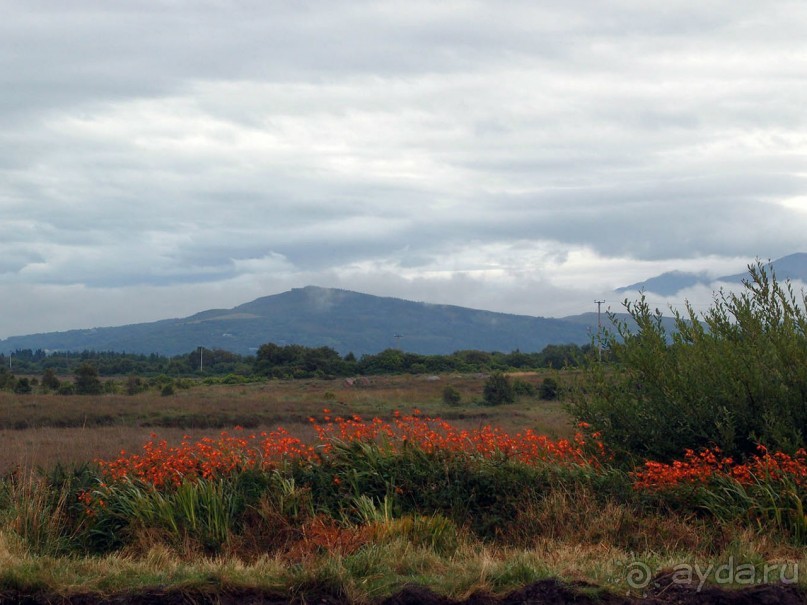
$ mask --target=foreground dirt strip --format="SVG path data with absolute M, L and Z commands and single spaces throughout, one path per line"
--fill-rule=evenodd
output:
M 461 602 L 440 596 L 427 589 L 416 586 L 407 587 L 400 592 L 377 603 L 383 605 L 659 605 L 807 605 L 807 590 L 794 585 L 762 585 L 736 590 L 724 590 L 708 586 L 700 590 L 671 583 L 658 582 L 653 591 L 640 598 L 623 596 L 599 592 L 592 596 L 583 590 L 596 588 L 590 585 L 569 585 L 553 580 L 546 580 L 526 586 L 500 598 L 484 594 L 476 594 Z M 124 593 L 102 596 L 90 594 L 79 594 L 68 597 L 45 593 L 27 594 L 11 591 L 0 592 L 0 604 L 31 605 L 97 605 L 101 604 L 124 605 L 286 605 L 294 604 L 321 605 L 351 605 L 343 596 L 311 591 L 291 599 L 287 596 L 252 590 L 237 590 L 213 592 L 174 590 L 155 590 L 135 593 Z

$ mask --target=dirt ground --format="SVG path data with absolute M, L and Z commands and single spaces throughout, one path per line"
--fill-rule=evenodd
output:
M 457 601 L 443 597 L 419 586 L 411 586 L 381 601 L 376 605 L 596 605 L 807 605 L 807 591 L 794 585 L 760 585 L 737 590 L 724 590 L 708 586 L 700 590 L 660 580 L 654 583 L 655 588 L 646 595 L 632 597 L 592 591 L 593 586 L 564 584 L 555 580 L 546 580 L 529 585 L 501 597 L 479 594 L 471 595 L 467 600 Z M 251 590 L 214 592 L 170 591 L 155 591 L 124 593 L 100 597 L 96 595 L 74 595 L 67 597 L 44 593 L 26 594 L 11 592 L 0 593 L 0 604 L 51 605 L 97 605 L 101 603 L 119 605 L 190 605 L 285 605 L 289 604 L 312 605 L 345 605 L 350 602 L 342 596 L 324 593 L 299 594 L 295 598 Z

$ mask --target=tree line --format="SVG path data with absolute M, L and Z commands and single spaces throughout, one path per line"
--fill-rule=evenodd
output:
M 13 390 L 19 393 L 30 393 L 34 387 L 71 394 L 97 394 L 116 386 L 102 382 L 101 378 L 127 377 L 125 389 L 133 393 L 153 385 L 162 388 L 179 378 L 202 378 L 224 382 L 240 382 L 257 379 L 335 378 L 362 375 L 496 372 L 579 366 L 591 350 L 591 346 L 565 345 L 549 345 L 539 352 L 487 352 L 475 350 L 458 351 L 447 355 L 426 355 L 390 349 L 358 358 L 352 353 L 341 355 L 333 348 L 267 343 L 260 347 L 255 356 L 245 356 L 219 349 L 200 349 L 184 355 L 169 357 L 156 354 L 145 355 L 109 351 L 53 352 L 18 350 L 10 355 L 0 355 L 0 389 Z

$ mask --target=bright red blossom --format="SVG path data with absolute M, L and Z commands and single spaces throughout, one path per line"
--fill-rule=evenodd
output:
M 410 415 L 403 415 L 396 411 L 391 422 L 377 418 L 367 421 L 356 415 L 346 418 L 329 416 L 331 410 L 323 410 L 325 423 L 309 418 L 317 432 L 319 443 L 313 446 L 305 444 L 282 429 L 256 436 L 231 435 L 225 432 L 217 439 L 205 438 L 195 442 L 186 437 L 179 446 L 172 446 L 152 433 L 150 441 L 144 445 L 142 454 L 128 454 L 124 452 L 115 460 L 99 462 L 106 479 L 112 481 L 127 479 L 142 481 L 155 487 L 178 486 L 185 480 L 207 479 L 229 475 L 250 469 L 271 469 L 284 460 L 300 459 L 315 460 L 318 452 L 328 455 L 336 442 L 348 443 L 358 441 L 384 443 L 393 453 L 409 447 L 417 447 L 429 453 L 439 450 L 485 456 L 502 455 L 529 464 L 544 463 L 582 465 L 598 465 L 605 457 L 604 447 L 595 435 L 588 442 L 581 432 L 570 439 L 552 440 L 529 429 L 513 435 L 495 427 L 487 426 L 472 430 L 459 429 L 440 419 L 423 416 L 417 409 Z
M 645 462 L 644 468 L 634 473 L 634 488 L 660 490 L 685 485 L 699 486 L 704 485 L 717 476 L 726 476 L 746 485 L 760 479 L 775 480 L 791 479 L 798 487 L 807 487 L 807 450 L 799 449 L 793 456 L 780 452 L 771 453 L 763 446 L 758 446 L 759 453 L 750 458 L 743 464 L 737 464 L 731 457 L 722 457 L 719 448 L 706 449 L 697 453 L 692 450 L 686 450 L 683 461 L 674 461 L 668 464 L 651 461 Z

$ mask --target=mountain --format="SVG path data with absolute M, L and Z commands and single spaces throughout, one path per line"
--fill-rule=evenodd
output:
M 683 289 L 691 287 L 700 284 L 709 284 L 711 280 L 705 272 L 698 273 L 678 271 L 670 271 L 644 281 L 618 288 L 614 291 L 619 293 L 630 291 L 647 291 L 667 296 L 672 295 Z
M 0 352 L 6 353 L 21 349 L 65 350 L 74 351 L 89 350 L 170 355 L 189 353 L 199 347 L 223 349 L 242 354 L 252 354 L 262 344 L 269 342 L 310 346 L 330 346 L 342 354 L 352 352 L 357 355 L 398 347 L 405 351 L 426 354 L 444 354 L 466 349 L 509 352 L 514 350 L 539 351 L 549 344 L 585 344 L 590 342 L 590 333 L 596 330 L 596 317 L 594 323 L 496 313 L 455 306 L 430 304 L 310 286 L 266 297 L 229 309 L 212 309 L 184 318 L 137 324 L 11 337 L 0 341 Z
M 739 283 L 750 278 L 747 269 L 739 273 L 714 278 L 710 278 L 706 272 L 696 273 L 692 272 L 676 271 L 667 272 L 640 282 L 618 288 L 614 291 L 620 293 L 628 291 L 645 291 L 667 296 L 671 296 L 684 289 L 698 285 L 709 285 L 717 282 L 730 283 Z M 807 253 L 796 253 L 765 263 L 767 269 L 774 268 L 778 280 L 807 281 Z
M 607 314 L 604 311 L 601 315 L 600 320 L 604 329 L 614 333 L 618 330 L 616 324 L 626 323 L 631 332 L 635 332 L 638 328 L 637 324 L 629 314 L 625 312 L 614 312 L 615 323 L 611 322 Z M 576 323 L 590 327 L 591 331 L 596 333 L 596 327 L 598 324 L 597 312 L 587 312 L 582 314 L 564 317 L 563 320 L 572 323 Z M 677 331 L 675 321 L 670 312 L 666 308 L 661 310 L 663 315 L 662 320 L 662 326 L 667 333 L 670 334 Z
M 766 269 L 774 269 L 777 279 L 782 281 L 786 280 L 807 282 L 807 253 L 795 253 L 790 255 L 780 258 L 765 264 Z M 738 283 L 749 278 L 748 270 L 744 272 L 725 276 L 718 278 L 714 281 L 733 283 Z

